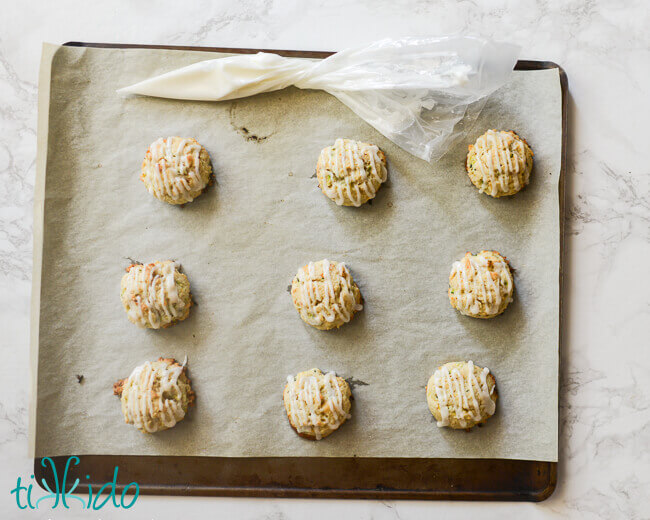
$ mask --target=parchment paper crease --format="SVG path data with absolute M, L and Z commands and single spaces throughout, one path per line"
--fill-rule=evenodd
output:
M 37 152 L 47 155 L 39 338 L 36 455 L 107 454 L 237 456 L 454 457 L 557 460 L 559 208 L 558 192 L 561 152 L 561 95 L 557 70 L 514 72 L 510 83 L 491 97 L 471 133 L 472 141 L 487 128 L 513 129 L 526 137 L 536 155 L 531 185 L 514 198 L 496 199 L 477 193 L 464 171 L 466 144 L 453 149 L 433 166 L 397 148 L 327 93 L 289 89 L 233 102 L 212 103 L 117 97 L 117 87 L 219 54 L 174 51 L 59 48 L 52 61 L 48 144 Z M 140 363 L 162 356 L 187 357 L 198 404 L 175 429 L 147 436 L 125 424 L 110 385 Z M 142 330 L 128 322 L 119 298 L 119 284 L 129 257 L 143 262 L 172 258 L 184 265 L 197 303 L 188 320 L 167 330 Z M 470 359 L 493 370 L 500 394 L 496 415 L 483 427 L 468 433 L 437 428 L 427 408 L 424 387 L 435 367 L 448 361 Z M 355 380 L 353 418 L 325 442 L 301 440 L 289 427 L 280 399 L 286 375 L 316 366 Z M 139 180 L 139 166 L 147 146 L 159 136 L 195 136 L 210 152 L 218 183 L 185 208 L 168 206 L 151 197 Z M 324 258 L 346 262 L 362 290 L 366 308 L 349 324 L 334 332 L 317 331 L 301 322 L 286 290 L 299 265 Z M 319 151 L 341 136 L 379 144 L 389 159 L 389 180 L 372 203 L 360 208 L 338 208 L 321 193 L 313 176 Z M 515 270 L 516 298 L 503 316 L 490 320 L 473 320 L 451 309 L 446 292 L 451 263 L 466 252 L 494 248 L 509 258 Z

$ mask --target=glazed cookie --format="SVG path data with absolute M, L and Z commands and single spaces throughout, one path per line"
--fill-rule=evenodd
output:
M 319 440 L 326 437 L 341 426 L 350 417 L 351 403 L 351 392 L 349 384 L 343 379 L 331 371 L 324 375 L 318 368 L 299 373 L 296 377 L 288 376 L 283 395 L 284 406 L 290 423 L 293 429 L 302 437 L 313 440 Z
M 454 429 L 469 429 L 478 424 L 484 423 L 494 414 L 498 395 L 494 376 L 490 373 L 488 368 L 482 368 L 474 365 L 472 361 L 447 363 L 436 370 L 429 380 L 426 389 L 427 402 L 430 410 L 437 422 L 438 427 L 448 426 Z
M 481 193 L 486 193 L 496 198 L 515 194 L 528 184 L 533 164 L 533 153 L 526 141 L 511 131 L 489 130 L 478 138 L 474 145 L 470 145 L 466 161 L 466 170 L 473 184 L 478 188 Z
M 168 137 L 159 139 L 151 144 L 145 155 L 142 165 L 141 179 L 150 193 L 160 200 L 172 204 L 184 204 L 191 201 L 202 193 L 212 180 L 212 169 L 208 152 L 194 138 Z
M 154 433 L 171 428 L 184 418 L 190 405 L 194 405 L 195 395 L 191 387 L 191 383 L 186 374 L 185 363 L 179 364 L 176 360 L 160 358 L 155 362 L 147 362 L 135 368 L 129 377 L 116 382 L 113 387 L 114 394 L 121 398 L 121 407 L 127 424 L 132 424 L 144 433 Z
M 482 251 L 476 255 L 468 253 L 459 261 L 453 263 L 449 279 L 449 286 L 448 293 L 452 307 L 458 310 L 465 315 L 477 318 L 491 318 L 501 314 L 512 300 L 514 286 L 513 277 L 507 260 L 496 251 Z
M 126 269 L 127 273 L 123 277 L 121 283 L 121 299 L 130 321 L 141 327 L 157 329 L 166 328 L 188 317 L 192 303 L 189 280 L 186 275 L 180 272 L 176 263 L 168 260 L 155 262 L 147 264 L 132 264 Z
M 363 309 L 361 293 L 344 263 L 331 262 L 326 259 L 318 262 L 312 262 L 300 268 L 292 282 L 291 293 L 294 305 L 303 321 L 320 330 L 326 330 L 337 328 L 351 320 L 355 313 Z
M 351 206 L 360 206 L 375 196 L 382 183 L 386 181 L 387 176 L 386 159 L 384 154 L 377 146 L 347 139 L 337 139 L 333 145 L 322 150 L 318 161 L 316 170 L 319 186 L 323 192 L 327 196 L 338 205 Z

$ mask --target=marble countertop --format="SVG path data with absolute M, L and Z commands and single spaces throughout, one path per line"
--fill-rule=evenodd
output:
M 352 517 L 357 518 L 428 518 L 438 513 L 456 519 L 479 513 L 482 518 L 517 517 L 650 518 L 650 340 L 650 283 L 646 263 L 650 255 L 650 172 L 647 159 L 648 86 L 650 82 L 650 11 L 646 0 L 496 0 L 489 2 L 440 0 L 304 1 L 295 0 L 217 1 L 136 3 L 125 0 L 94 2 L 31 0 L 22 2 L 4 2 L 0 26 L 0 282 L 0 355 L 6 362 L 0 406 L 0 512 L 9 519 L 19 513 L 11 493 L 18 476 L 29 479 L 32 461 L 27 457 L 29 337 L 28 333 L 32 254 L 32 202 L 35 166 L 37 77 L 42 42 L 89 41 L 325 50 L 335 50 L 388 36 L 470 34 L 513 41 L 523 46 L 522 58 L 555 61 L 566 70 L 569 80 L 569 145 L 568 154 L 564 348 L 562 352 L 559 486 L 551 498 L 540 504 L 501 503 L 342 501 L 141 497 L 131 511 L 40 510 L 23 512 L 26 518 L 120 518 L 126 514 L 140 518 L 170 519 L 210 512 L 210 516 L 234 515 L 238 518 Z

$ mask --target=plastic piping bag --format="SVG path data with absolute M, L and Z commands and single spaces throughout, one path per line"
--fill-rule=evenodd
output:
M 415 156 L 428 161 L 438 160 L 453 143 L 465 136 L 466 129 L 476 119 L 489 95 L 507 82 L 516 63 L 519 52 L 519 46 L 472 37 L 442 37 L 438 38 L 416 38 L 384 39 L 365 46 L 343 50 L 323 60 L 309 60 L 301 58 L 289 58 L 266 52 L 207 60 L 160 75 L 121 89 L 119 93 L 188 100 L 215 101 L 230 100 L 282 89 L 292 85 L 299 88 L 324 90 L 337 98 L 359 116 L 396 144 Z

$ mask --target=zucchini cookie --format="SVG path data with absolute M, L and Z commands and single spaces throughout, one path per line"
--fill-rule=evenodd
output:
M 113 386 L 114 394 L 120 397 L 122 410 L 127 424 L 132 424 L 144 433 L 154 433 L 171 428 L 184 419 L 189 406 L 193 406 L 195 398 L 190 381 L 186 374 L 185 362 L 181 365 L 174 359 L 159 358 L 156 362 L 147 362 L 135 368 L 129 377 L 116 382 Z
M 289 375 L 283 394 L 284 405 L 290 424 L 299 436 L 312 440 L 319 440 L 326 437 L 341 426 L 350 417 L 351 403 L 351 392 L 349 384 L 342 378 L 331 372 L 324 374 L 318 368 L 299 373 L 296 377 Z
M 384 154 L 377 146 L 348 139 L 337 139 L 333 145 L 322 150 L 318 160 L 316 171 L 319 186 L 325 195 L 339 205 L 359 207 L 370 199 L 374 198 L 382 183 L 386 181 L 387 176 L 386 159 Z
M 292 281 L 291 292 L 294 305 L 303 321 L 319 330 L 328 330 L 339 327 L 350 321 L 356 312 L 363 309 L 361 293 L 344 263 L 331 262 L 326 259 L 316 262 L 312 262 L 300 268 Z
M 466 161 L 466 169 L 472 183 L 478 188 L 481 193 L 486 193 L 496 198 L 515 194 L 528 184 L 533 165 L 533 153 L 526 141 L 513 132 L 498 131 L 491 129 L 477 139 L 474 145 L 470 145 Z
M 179 271 L 177 264 L 170 260 L 143 264 L 132 264 L 126 270 L 121 282 L 121 300 L 131 322 L 141 327 L 155 329 L 166 328 L 188 317 L 192 303 L 190 291 L 190 286 L 187 276 Z
M 141 179 L 150 193 L 160 200 L 175 205 L 188 203 L 201 194 L 212 181 L 212 168 L 208 151 L 193 138 L 169 137 L 159 139 L 151 144 L 145 155 L 142 165 Z
M 467 362 L 452 362 L 439 367 L 429 379 L 426 389 L 427 402 L 429 409 L 435 418 L 439 427 L 449 426 L 453 429 L 469 429 L 478 424 L 483 424 L 494 414 L 498 397 L 495 378 L 488 369 L 475 366 L 471 360 Z
M 453 263 L 449 279 L 448 295 L 452 306 L 463 314 L 471 317 L 487 319 L 501 314 L 512 300 L 514 286 L 513 277 L 507 260 L 496 251 L 482 251 L 476 255 L 468 253 L 460 260 Z

